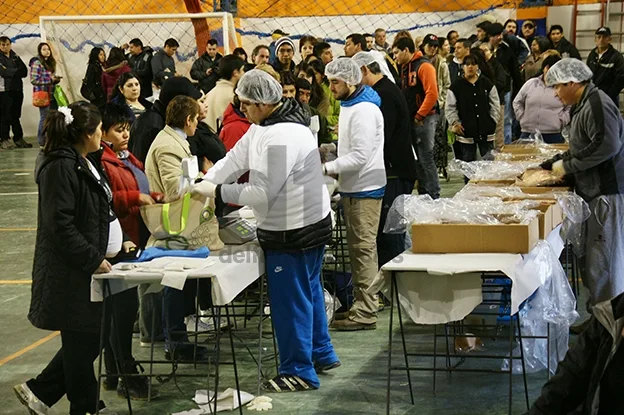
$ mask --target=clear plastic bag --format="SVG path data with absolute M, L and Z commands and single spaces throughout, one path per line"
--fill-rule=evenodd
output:
M 572 245 L 575 254 L 579 257 L 584 256 L 586 247 L 585 232 L 585 223 L 591 215 L 591 211 L 588 204 L 579 196 L 572 192 L 563 192 L 554 194 L 566 217 L 565 218 L 561 230 L 561 237 Z
M 526 169 L 523 162 L 513 162 L 484 160 L 469 162 L 453 159 L 449 164 L 447 169 L 448 173 L 467 177 L 472 180 L 497 180 L 514 179 L 522 174 Z
M 498 197 L 502 199 L 511 198 L 520 198 L 527 195 L 517 186 L 485 186 L 468 183 L 460 191 L 455 194 L 454 198 L 458 199 L 477 200 L 486 197 Z
M 337 297 L 332 296 L 325 288 L 324 291 L 324 299 L 326 315 L 328 326 L 333 321 L 335 310 L 341 309 L 342 305 L 340 301 Z
M 396 198 L 388 214 L 384 229 L 384 233 L 404 233 L 407 227 L 414 223 L 462 223 L 481 224 L 528 223 L 538 216 L 538 212 L 530 209 L 536 205 L 533 201 L 528 201 L 516 203 L 505 203 L 501 198 L 487 197 L 477 199 L 445 198 L 434 200 L 427 195 L 402 195 Z
M 563 359 L 568 347 L 569 328 L 579 316 L 576 310 L 576 300 L 568 281 L 567 276 L 556 254 L 550 245 L 544 241 L 540 241 L 531 252 L 525 256 L 517 271 L 521 274 L 531 273 L 540 276 L 541 285 L 525 304 L 519 312 L 521 323 L 521 329 L 523 336 L 546 336 L 550 324 L 550 351 L 548 351 L 548 341 L 544 339 L 535 339 L 523 338 L 524 360 L 527 373 L 536 372 L 547 368 L 550 358 L 550 370 L 554 374 L 559 361 Z M 514 360 L 513 373 L 518 374 L 522 373 L 522 361 Z M 504 359 L 501 369 L 509 369 L 508 359 Z M 515 350 L 513 356 L 519 356 L 519 350 Z

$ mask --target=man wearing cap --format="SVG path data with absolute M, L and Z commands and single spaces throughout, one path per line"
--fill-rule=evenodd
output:
M 624 308 L 624 199 L 624 121 L 612 99 L 591 82 L 592 73 L 587 65 L 577 59 L 565 58 L 551 67 L 546 76 L 546 84 L 554 87 L 557 95 L 565 105 L 573 105 L 570 134 L 570 150 L 541 165 L 558 175 L 574 175 L 575 191 L 589 204 L 591 215 L 585 223 L 585 255 L 581 260 L 581 274 L 590 294 L 590 301 L 593 317 L 587 322 L 574 347 L 570 349 L 558 367 L 556 375 L 545 385 L 540 396 L 531 409 L 530 414 L 622 414 L 624 409 L 621 393 L 624 346 L 622 331 Z M 574 411 L 581 406 L 581 411 Z
M 555 87 L 555 93 L 565 105 L 573 105 L 570 127 L 570 150 L 541 165 L 546 169 L 550 169 L 558 176 L 574 175 L 575 190 L 589 205 L 592 215 L 586 223 L 586 252 L 583 279 L 590 292 L 591 305 L 595 305 L 612 298 L 624 290 L 624 239 L 622 219 L 624 215 L 624 122 L 613 100 L 592 82 L 592 72 L 582 61 L 571 58 L 561 60 L 551 67 L 546 77 L 546 85 Z
M 617 107 L 619 107 L 619 95 L 624 86 L 624 58 L 621 53 L 614 48 L 611 44 L 612 37 L 610 28 L 606 27 L 601 27 L 595 31 L 595 37 L 596 47 L 590 53 L 587 60 L 587 64 L 593 73 L 593 81 L 596 86 L 602 90 L 613 100 Z
M 377 255 L 376 240 L 386 183 L 383 148 L 384 144 L 384 131 L 383 116 L 380 108 L 381 100 L 378 94 L 369 86 L 361 85 L 362 73 L 359 66 L 351 59 L 342 58 L 334 61 L 327 65 L 324 72 L 330 82 L 330 89 L 335 99 L 341 102 L 338 133 L 338 158 L 323 165 L 323 172 L 327 175 L 338 175 L 338 188 L 341 192 L 347 229 L 347 241 L 352 272 L 355 300 L 348 313 L 336 316 L 334 327 L 338 330 L 365 330 L 376 329 L 378 303 L 373 293 L 367 292 L 377 273 Z
M 567 57 L 575 58 L 580 60 L 581 58 L 580 54 L 575 46 L 564 37 L 563 32 L 563 27 L 560 25 L 552 25 L 549 30 L 548 36 L 555 48 L 560 54 L 562 58 L 569 58 Z
M 388 213 L 396 197 L 403 194 L 411 194 L 417 177 L 416 169 L 415 148 L 411 134 L 411 126 L 408 107 L 401 90 L 382 73 L 379 64 L 371 52 L 359 52 L 352 58 L 362 70 L 362 84 L 370 86 L 377 92 L 381 99 L 380 107 L 384 123 L 384 163 L 386 175 L 386 188 L 383 199 L 379 226 L 377 236 L 377 243 L 378 263 L 379 267 L 388 262 L 403 252 L 405 248 L 405 234 L 398 234 L 384 233 L 383 231 Z
M 434 66 L 425 58 L 420 50 L 416 50 L 414 42 L 411 38 L 402 38 L 395 42 L 393 49 L 396 61 L 400 65 L 401 81 L 401 88 L 406 99 L 412 124 L 412 134 L 417 143 L 418 169 L 418 193 L 423 194 L 428 194 L 435 199 L 439 198 L 440 192 L 439 178 L 434 159 L 434 143 L 435 131 L 438 119 L 438 89 L 437 76 Z
M 264 384 L 266 389 L 276 392 L 304 391 L 318 388 L 320 383 L 317 373 L 338 367 L 340 363 L 331 343 L 326 320 L 323 289 L 320 276 L 323 260 L 325 244 L 331 240 L 332 226 L 329 195 L 325 187 L 316 140 L 309 128 L 310 117 L 293 99 L 282 100 L 282 86 L 266 72 L 255 69 L 247 73 L 239 80 L 236 90 L 242 111 L 253 124 L 248 131 L 225 156 L 209 170 L 200 183 L 194 186 L 193 191 L 223 202 L 251 206 L 256 219 L 258 240 L 264 252 L 273 323 L 278 344 L 280 360 L 279 374 Z M 248 184 L 234 183 L 246 171 L 250 172 Z
M 513 114 L 511 104 L 523 84 L 522 77 L 519 68 L 518 60 L 513 50 L 503 39 L 504 27 L 499 23 L 493 23 L 487 26 L 487 31 L 489 38 L 489 42 L 493 49 L 495 58 L 509 76 L 508 83 L 503 90 L 505 99 L 504 124 L 504 144 L 510 144 L 512 140 L 512 130 Z M 501 145 L 497 142 L 497 148 Z
M 536 35 L 536 27 L 535 23 L 531 20 L 525 20 L 522 25 L 521 31 L 522 35 L 522 38 L 524 38 L 529 46 L 531 45 Z
M 280 29 L 275 29 L 271 34 L 272 41 L 269 46 L 270 54 L 270 56 L 269 63 L 273 64 L 276 60 L 276 43 L 280 38 L 289 36 L 289 34 Z
M 275 49 L 277 57 L 273 64 L 274 69 L 280 74 L 287 72 L 294 74 L 295 68 L 295 64 L 293 60 L 295 51 L 295 47 L 294 43 L 290 38 L 286 37 L 282 37 L 276 41 L 275 45 Z

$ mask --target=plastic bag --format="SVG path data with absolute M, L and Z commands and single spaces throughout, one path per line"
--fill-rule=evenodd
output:
M 517 186 L 485 186 L 468 183 L 460 191 L 455 194 L 454 198 L 458 199 L 477 200 L 486 197 L 498 197 L 502 199 L 509 198 L 522 198 L 527 195 Z
M 536 166 L 536 162 L 530 161 L 509 162 L 505 161 L 497 161 L 483 160 L 471 162 L 465 162 L 454 158 L 449 164 L 447 169 L 448 173 L 465 176 L 472 180 L 496 180 L 515 179 L 523 173 L 528 168 Z
M 591 215 L 591 211 L 588 204 L 579 196 L 572 192 L 563 192 L 554 194 L 565 215 L 561 230 L 561 237 L 572 245 L 574 253 L 579 257 L 584 257 L 586 246 L 585 233 L 585 223 Z
M 325 288 L 324 291 L 324 298 L 325 308 L 328 326 L 333 320 L 335 310 L 341 309 L 342 305 L 340 301 L 337 297 L 332 296 Z
M 474 200 L 457 198 L 443 198 L 434 200 L 427 195 L 401 195 L 395 199 L 387 217 L 384 229 L 384 233 L 402 233 L 406 231 L 406 227 L 414 223 L 460 223 L 481 224 L 528 223 L 538 216 L 538 212 L 530 209 L 536 205 L 533 201 L 514 203 L 505 203 L 499 198 L 482 198 Z
M 67 106 L 69 105 L 69 101 L 61 86 L 57 84 L 54 88 L 53 94 L 55 100 L 59 107 Z
M 531 252 L 525 256 L 517 271 L 521 274 L 528 273 L 536 274 L 540 277 L 541 285 L 520 310 L 521 329 L 523 336 L 545 336 L 550 323 L 550 351 L 548 351 L 548 341 L 544 339 L 535 339 L 523 338 L 524 359 L 527 373 L 533 373 L 547 368 L 549 358 L 551 373 L 555 373 L 558 362 L 562 360 L 568 348 L 569 328 L 579 316 L 576 310 L 576 300 L 568 281 L 567 276 L 556 254 L 550 245 L 544 241 L 540 241 Z M 514 359 L 513 373 L 522 374 L 522 361 Z M 501 368 L 506 371 L 509 367 L 509 361 L 505 358 Z M 519 356 L 519 350 L 515 350 L 513 356 Z

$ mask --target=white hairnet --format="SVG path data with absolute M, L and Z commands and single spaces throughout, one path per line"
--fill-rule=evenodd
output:
M 394 78 L 388 67 L 384 54 L 381 52 L 373 50 L 366 52 L 359 52 L 354 55 L 352 59 L 360 68 L 366 66 L 370 65 L 372 63 L 376 62 L 379 66 L 382 73 L 384 75 L 390 80 L 394 83 Z
M 548 71 L 546 78 L 546 85 L 551 86 L 572 82 L 577 83 L 581 83 L 592 79 L 593 74 L 589 67 L 586 64 L 579 60 L 574 58 L 565 58 L 554 64 Z
M 253 69 L 242 76 L 238 82 L 236 90 L 239 99 L 260 104 L 276 104 L 280 102 L 282 98 L 282 87 L 280 83 L 269 74 L 261 70 Z
M 361 83 L 362 75 L 360 68 L 356 62 L 350 58 L 339 58 L 329 63 L 325 69 L 325 74 L 330 80 L 335 79 L 343 81 L 350 85 L 357 85 Z

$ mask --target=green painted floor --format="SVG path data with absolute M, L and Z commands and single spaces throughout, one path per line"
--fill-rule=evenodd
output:
M 38 374 L 61 345 L 57 336 L 7 361 L 10 356 L 27 348 L 50 334 L 32 327 L 26 318 L 30 299 L 30 284 L 5 284 L 10 281 L 28 281 L 31 277 L 33 249 L 35 239 L 37 191 L 32 172 L 38 149 L 0 151 L 0 283 L 0 332 L 0 372 L 0 414 L 22 414 L 26 413 L 13 394 L 12 386 Z M 351 333 L 332 332 L 333 342 L 343 366 L 323 376 L 321 390 L 294 394 L 273 394 L 273 414 L 385 414 L 386 370 L 388 355 L 388 326 L 389 314 L 388 310 L 381 312 L 377 330 Z M 405 373 L 395 373 L 392 377 L 392 414 L 507 414 L 508 376 L 491 374 L 437 374 L 437 394 L 432 393 L 432 372 L 413 372 L 412 377 L 415 405 L 410 405 L 409 390 Z M 205 388 L 206 379 L 191 380 L 187 378 L 173 380 L 156 386 L 162 395 L 150 403 L 134 403 L 135 414 L 167 414 L 196 407 L 191 400 L 196 389 Z M 257 320 L 252 320 L 246 330 L 241 327 L 235 333 L 237 337 L 235 341 L 242 389 L 252 393 L 256 391 L 256 366 L 245 346 L 257 351 Z M 433 346 L 431 329 L 406 323 L 407 343 L 410 350 L 431 351 Z M 514 375 L 513 400 L 513 414 L 519 414 L 525 410 L 521 377 Z M 547 375 L 543 372 L 529 376 L 529 390 L 531 401 L 535 398 Z M 106 391 L 102 396 L 109 407 L 121 413 L 127 413 L 125 401 Z M 234 386 L 232 366 L 221 366 L 220 390 Z M 443 183 L 443 196 L 451 196 L 462 184 L 461 179 L 455 179 L 450 183 Z M 183 365 L 179 373 L 209 374 L 214 372 L 214 367 L 197 369 Z M 395 365 L 402 364 L 400 337 L 395 329 Z M 62 399 L 54 408 L 56 414 L 68 414 L 68 402 Z M 487 350 L 500 349 L 503 344 L 484 338 Z M 472 367 L 500 368 L 500 359 L 489 364 L 472 363 Z M 147 358 L 149 349 L 143 349 L 136 343 L 135 357 Z M 270 355 L 264 366 L 268 375 L 275 375 Z M 272 351 L 270 339 L 263 341 L 269 355 Z M 157 369 L 159 373 L 166 374 L 170 366 Z M 228 348 L 230 343 L 223 341 L 223 347 Z

